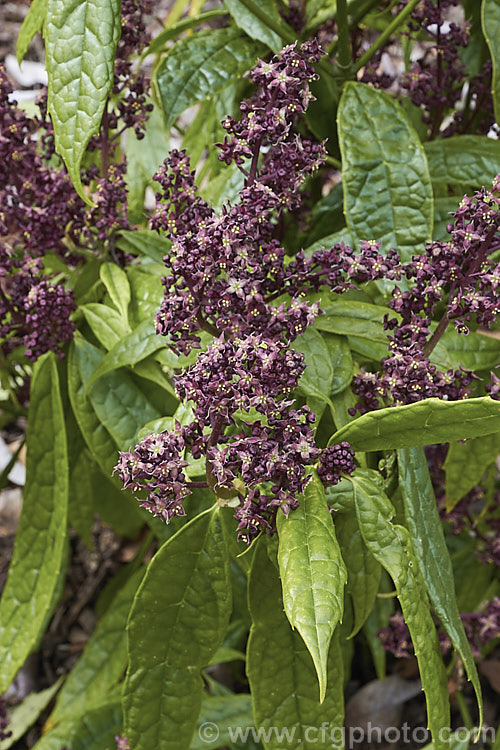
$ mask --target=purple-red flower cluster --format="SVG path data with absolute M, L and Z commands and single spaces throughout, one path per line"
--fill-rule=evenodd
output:
M 348 442 L 344 441 L 342 443 L 331 446 L 322 451 L 318 467 L 318 475 L 325 487 L 337 484 L 340 480 L 342 475 L 347 475 L 352 474 L 355 469 L 354 454 Z
M 481 657 L 481 647 L 485 646 L 492 640 L 500 637 L 500 597 L 495 597 L 492 601 L 483 606 L 480 611 L 473 613 L 462 613 L 461 617 L 472 652 L 476 659 Z M 399 612 L 389 618 L 389 625 L 378 632 L 379 637 L 386 650 L 392 653 L 397 657 L 408 657 L 415 653 L 408 627 L 405 622 L 402 613 Z M 438 633 L 442 651 L 445 655 L 452 646 L 450 639 L 438 623 Z
M 193 403 L 193 422 L 182 427 L 178 424 L 173 431 L 146 437 L 130 453 L 121 453 L 117 470 L 126 488 L 148 490 L 150 496 L 140 504 L 167 521 L 174 515 L 184 515 L 182 501 L 191 491 L 192 486 L 185 473 L 185 452 L 189 451 L 194 458 L 206 456 L 207 485 L 220 497 L 240 496 L 242 503 L 236 514 L 239 524 L 239 535 L 247 541 L 263 528 L 274 530 L 276 511 L 280 508 L 286 513 L 297 505 L 297 495 L 302 492 L 309 478 L 306 467 L 316 461 L 320 452 L 315 446 L 312 427 L 314 416 L 306 406 L 296 410 L 287 398 L 296 386 L 304 368 L 303 356 L 280 343 L 269 341 L 257 336 L 231 340 L 217 339 L 175 383 L 180 398 Z
M 165 297 L 157 317 L 157 332 L 168 336 L 171 348 L 184 354 L 201 345 L 200 333 L 204 330 L 217 337 L 192 367 L 175 380 L 178 397 L 192 404 L 193 422 L 145 439 L 132 452 L 122 453 L 117 469 L 126 487 L 149 491 L 142 505 L 166 520 L 184 513 L 183 500 L 196 485 L 187 478 L 187 452 L 195 459 L 206 458 L 206 484 L 218 497 L 240 503 L 236 513 L 239 537 L 249 542 L 260 530 L 275 531 L 276 512 L 293 510 L 310 476 L 306 468 L 317 461 L 321 453 L 315 444 L 312 426 L 315 417 L 306 406 L 294 410 L 290 397 L 304 369 L 303 356 L 288 346 L 319 314 L 319 304 L 304 301 L 305 293 L 325 285 L 340 293 L 352 287 L 354 280 L 366 281 L 386 277 L 398 278 L 399 260 L 394 252 L 382 258 L 377 243 L 364 243 L 358 253 L 341 244 L 308 258 L 302 252 L 287 266 L 284 250 L 275 236 L 276 221 L 284 209 L 295 209 L 300 200 L 299 187 L 323 160 L 324 148 L 303 139 L 292 129 L 296 118 L 304 113 L 311 98 L 309 84 L 316 76 L 313 65 L 320 55 L 316 43 L 287 47 L 269 62 L 259 62 L 250 77 L 257 86 L 256 93 L 241 105 L 242 119 L 226 118 L 223 124 L 228 134 L 221 146 L 221 159 L 228 163 L 234 161 L 246 177 L 236 204 L 224 206 L 220 215 L 199 197 L 185 152 L 173 151 L 156 177 L 162 189 L 152 227 L 166 232 L 173 246 L 164 259 L 170 274 L 164 279 Z M 352 472 L 352 455 L 344 445 L 327 450 L 321 470 L 327 482 L 338 481 L 339 474 Z
M 69 318 L 75 307 L 72 290 L 66 290 L 62 284 L 52 283 L 49 278 L 41 274 L 42 264 L 41 259 L 32 259 L 26 255 L 22 261 L 14 259 L 4 246 L 0 246 L 0 341 L 3 352 L 6 354 L 23 345 L 25 357 L 33 361 L 47 351 L 54 351 L 62 355 L 62 346 L 73 337 L 74 325 Z
M 496 177 L 491 190 L 483 188 L 471 197 L 465 196 L 454 215 L 454 222 L 448 226 L 449 242 L 434 242 L 427 245 L 424 253 L 402 268 L 403 275 L 413 284 L 407 291 L 395 286 L 389 305 L 400 317 L 385 320 L 386 329 L 390 330 L 389 341 L 390 356 L 382 360 L 382 373 L 364 372 L 357 375 L 354 381 L 354 390 L 362 400 L 357 408 L 371 411 L 383 403 L 405 404 L 431 397 L 458 399 L 467 397 L 474 375 L 463 369 L 442 372 L 430 362 L 430 355 L 449 322 L 453 321 L 458 334 L 467 335 L 471 321 L 488 328 L 500 311 L 498 292 L 500 281 L 500 264 L 490 257 L 500 248 L 500 177 Z M 445 313 L 435 330 L 431 329 L 431 322 L 438 305 L 448 297 Z

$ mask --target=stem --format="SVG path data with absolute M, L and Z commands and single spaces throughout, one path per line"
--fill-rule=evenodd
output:
M 357 72 L 367 64 L 371 59 L 384 45 L 390 38 L 393 34 L 404 22 L 411 14 L 413 10 L 421 0 L 410 0 L 407 6 L 394 19 L 384 31 L 380 35 L 377 39 L 355 64 L 355 71 Z
M 424 346 L 423 353 L 424 357 L 428 358 L 430 354 L 433 350 L 437 344 L 439 340 L 443 334 L 450 320 L 446 311 L 441 319 L 437 327 L 428 343 Z
M 467 706 L 463 695 L 461 691 L 457 691 L 455 694 L 455 699 L 461 715 L 462 720 L 467 729 L 471 730 L 473 728 L 473 724 L 471 715 Z
M 336 158 L 328 154 L 325 157 L 325 161 L 326 163 L 339 169 L 341 169 L 341 161 L 336 159 Z
M 108 111 L 108 103 L 106 102 L 101 123 L 101 131 L 100 135 L 101 147 L 101 177 L 107 179 L 109 158 L 109 152 Z
M 365 7 L 352 16 L 351 24 L 350 22 L 349 27 L 349 31 L 353 31 L 358 25 L 361 20 L 371 11 L 374 6 L 378 5 L 380 0 L 371 0 Z M 328 57 L 332 56 L 336 53 L 339 46 L 339 39 L 337 36 L 331 43 L 327 48 L 326 53 Z
M 352 59 L 350 43 L 349 26 L 346 0 L 337 0 L 337 14 L 336 18 L 338 39 L 338 49 L 337 64 L 339 68 L 346 71 L 350 69 L 352 65 Z

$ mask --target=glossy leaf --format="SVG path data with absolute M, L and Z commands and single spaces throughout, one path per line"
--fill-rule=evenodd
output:
M 7 689 L 40 637 L 53 601 L 63 563 L 67 532 L 68 480 L 68 461 L 64 417 L 55 355 L 50 353 L 40 358 L 35 366 L 31 383 L 27 438 L 27 472 L 21 516 L 8 575 L 0 604 L 0 694 Z
M 209 696 L 204 699 L 198 724 L 198 730 L 194 735 L 190 750 L 207 750 L 207 746 L 218 747 L 230 745 L 235 732 L 240 728 L 253 727 L 252 701 L 250 695 L 242 693 L 219 696 Z M 209 732 L 217 731 L 217 737 Z M 209 722 L 208 733 L 206 726 Z
M 500 339 L 494 337 L 489 335 L 472 331 L 467 335 L 461 335 L 457 333 L 455 329 L 449 326 L 441 338 L 441 342 L 446 349 L 451 361 L 451 366 L 455 368 L 462 367 L 475 371 L 480 370 L 488 370 L 497 366 L 500 361 Z
M 447 401 L 434 398 L 427 399 L 408 405 L 389 407 L 366 413 L 336 432 L 331 438 L 330 443 L 336 443 L 347 440 L 355 451 L 372 451 L 423 446 L 486 435 L 500 431 L 500 403 L 488 396 L 457 401 Z
M 156 81 L 168 129 L 185 109 L 219 92 L 252 67 L 258 57 L 265 54 L 266 47 L 252 40 L 238 29 L 232 28 L 218 29 L 201 31 L 178 41 L 165 57 L 157 70 Z
M 47 9 L 47 0 L 32 0 L 31 4 L 21 26 L 17 40 L 16 47 L 16 55 L 19 65 L 24 58 L 31 42 L 36 34 L 41 32 L 46 17 Z
M 287 518 L 279 511 L 277 519 L 279 542 L 278 560 L 283 590 L 283 601 L 286 615 L 292 627 L 297 629 L 311 654 L 318 675 L 320 701 L 324 700 L 327 684 L 327 663 L 330 641 L 336 626 L 342 618 L 344 602 L 344 588 L 347 576 L 322 484 L 315 475 L 306 487 L 300 506 Z
M 110 690 L 118 684 L 127 664 L 126 623 L 133 599 L 144 573 L 144 569 L 137 571 L 125 584 L 113 599 L 112 606 L 98 623 L 81 656 L 69 674 L 57 700 L 56 705 L 46 724 L 46 730 L 65 720 L 82 715 L 104 703 Z
M 151 54 L 156 54 L 161 51 L 167 42 L 176 38 L 185 31 L 192 29 L 216 18 L 218 18 L 226 14 L 225 9 L 215 9 L 198 14 L 195 16 L 189 16 L 182 18 L 176 23 L 163 29 L 151 42 L 147 48 L 142 52 L 141 59 Z
M 196 517 L 166 542 L 153 559 L 135 599 L 127 627 L 129 663 L 124 689 L 125 732 L 135 750 L 149 750 L 155 746 L 165 750 L 185 750 L 189 745 L 200 711 L 203 694 L 202 668 L 208 664 L 224 637 L 231 609 L 231 591 L 227 551 L 219 514 L 212 509 Z
M 483 32 L 489 48 L 493 65 L 492 89 L 494 108 L 496 121 L 500 121 L 500 0 L 482 0 L 482 24 Z
M 299 385 L 303 392 L 308 395 L 323 401 L 329 398 L 332 389 L 334 373 L 330 358 L 328 349 L 320 333 L 312 328 L 308 328 L 305 332 L 296 338 L 293 343 L 293 348 L 303 354 L 306 368 L 299 381 Z
M 284 747 L 300 747 L 307 750 L 332 748 L 332 743 L 343 724 L 344 714 L 342 660 L 337 631 L 333 636 L 325 665 L 328 676 L 328 686 L 323 704 L 318 702 L 317 678 L 311 656 L 299 634 L 292 630 L 284 613 L 278 572 L 268 556 L 266 546 L 261 540 L 256 547 L 249 582 L 249 605 L 252 623 L 247 649 L 247 673 L 250 683 L 256 727 L 267 733 L 267 740 L 262 736 L 266 750 L 280 750 Z M 318 731 L 313 735 L 307 732 L 307 727 L 315 727 Z M 320 727 L 324 729 L 323 736 L 320 732 Z
M 159 235 L 156 231 L 150 230 L 140 229 L 138 230 L 123 230 L 120 234 L 117 240 L 117 246 L 125 252 L 129 252 L 138 255 L 143 255 L 149 257 L 159 264 L 163 262 L 163 258 L 171 247 L 171 242 L 166 238 Z
M 283 43 L 281 37 L 274 31 L 262 20 L 246 7 L 246 4 L 240 0 L 224 0 L 224 5 L 231 15 L 238 27 L 253 39 L 265 43 L 273 52 L 277 52 L 282 49 Z M 259 0 L 258 5 L 262 12 L 269 16 L 275 26 L 279 27 L 284 24 L 273 0 Z
M 131 297 L 130 285 L 126 274 L 124 270 L 114 263 L 107 262 L 102 265 L 100 271 L 100 277 L 105 286 L 111 300 L 122 317 L 125 325 L 127 325 L 128 317 L 128 307 Z
M 447 680 L 439 643 L 431 613 L 425 585 L 408 531 L 402 526 L 392 524 L 390 520 L 394 512 L 389 500 L 372 477 L 378 475 L 374 472 L 358 470 L 350 479 L 353 485 L 358 523 L 366 545 L 372 554 L 388 572 L 394 582 L 405 620 L 409 629 L 418 662 L 422 686 L 426 696 L 428 725 L 431 731 L 436 750 L 448 748 L 440 730 L 450 726 L 450 716 Z
M 484 473 L 496 460 L 500 451 L 500 433 L 492 433 L 492 434 L 468 440 L 464 443 L 460 442 L 451 442 L 444 465 L 445 475 L 446 507 L 449 512 L 468 492 L 481 483 Z
M 431 603 L 436 614 L 461 658 L 469 678 L 472 682 L 476 693 L 479 709 L 479 722 L 478 726 L 482 726 L 482 699 L 479 678 L 474 660 L 457 605 L 453 571 L 445 539 L 425 454 L 422 448 L 398 450 L 398 459 L 400 487 L 404 505 L 406 522 L 409 530 L 413 549 L 420 568 Z
M 121 731 L 122 721 L 120 702 L 114 698 L 102 706 L 82 716 L 63 721 L 57 727 L 43 735 L 33 747 L 33 750 L 61 750 L 63 745 L 74 750 L 106 750 L 115 746 L 115 735 Z
M 88 201 L 83 190 L 80 174 L 80 166 L 89 140 L 99 132 L 102 117 L 113 82 L 115 52 L 121 28 L 120 0 L 48 0 L 45 26 L 45 40 L 48 81 L 48 107 L 53 124 L 56 150 L 63 158 L 75 188 L 81 197 Z
M 323 339 L 327 345 L 330 361 L 333 368 L 333 381 L 332 383 L 331 396 L 341 392 L 348 387 L 351 382 L 353 375 L 353 364 L 351 352 L 346 337 L 323 332 Z
M 130 223 L 143 222 L 147 217 L 144 206 L 145 191 L 147 186 L 153 181 L 153 177 L 169 152 L 169 141 L 168 134 L 164 128 L 163 119 L 159 110 L 155 107 L 148 117 L 142 138 L 138 139 L 133 128 L 127 130 L 125 154 L 127 164 L 126 179 L 128 194 L 128 210 Z
M 125 366 L 133 366 L 158 350 L 165 347 L 165 339 L 156 333 L 153 321 L 145 321 L 130 333 L 121 338 L 102 359 L 87 382 L 87 389 L 91 389 L 93 384 L 104 375 Z M 170 391 L 174 393 L 173 386 Z
M 362 538 L 354 508 L 348 512 L 339 512 L 334 516 L 335 529 L 340 547 L 341 554 L 347 568 L 347 577 L 346 592 L 352 599 L 354 614 L 354 626 L 350 637 L 354 636 L 361 629 L 373 608 L 378 591 L 381 573 L 381 567 L 379 563 L 367 549 Z
M 342 158 L 342 172 L 347 224 L 357 242 L 374 239 L 382 242 L 383 251 L 395 247 L 405 261 L 409 261 L 412 255 L 422 250 L 425 242 L 431 239 L 433 224 L 433 194 L 424 150 L 404 111 L 394 98 L 384 92 L 362 83 L 347 83 L 342 94 L 338 112 L 339 139 Z
M 99 342 L 105 349 L 109 350 L 113 348 L 116 344 L 120 342 L 121 338 L 129 332 L 129 328 L 125 325 L 121 314 L 114 308 L 102 303 L 89 303 L 79 307 L 85 317 L 86 321 Z
M 387 356 L 387 332 L 382 325 L 385 314 L 394 315 L 390 309 L 378 305 L 351 300 L 344 300 L 340 299 L 324 309 L 323 314 L 318 317 L 315 322 L 315 328 L 332 333 L 345 335 L 350 337 L 364 338 L 382 345 L 382 350 Z
M 428 160 L 429 170 L 433 185 L 439 184 L 444 186 L 453 185 L 458 187 L 467 186 L 478 189 L 483 186 L 487 186 L 500 171 L 500 142 L 485 136 L 465 135 L 448 138 L 442 138 L 431 141 L 424 145 L 426 155 Z

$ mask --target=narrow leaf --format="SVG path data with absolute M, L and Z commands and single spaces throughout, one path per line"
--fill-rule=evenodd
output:
M 234 20 L 237 26 L 241 29 L 253 39 L 264 43 L 274 52 L 281 50 L 283 43 L 280 35 L 271 29 L 272 28 L 247 8 L 245 3 L 240 0 L 224 0 L 224 4 Z M 259 0 L 259 7 L 271 20 L 274 26 L 278 28 L 284 23 L 279 13 L 273 0 Z
M 347 224 L 357 242 L 374 239 L 381 242 L 384 250 L 396 247 L 405 262 L 411 260 L 411 256 L 422 249 L 423 244 L 431 238 L 433 223 L 433 193 L 424 150 L 416 133 L 402 108 L 392 96 L 362 83 L 346 83 L 338 110 L 339 139 L 342 158 L 342 170 Z
M 168 130 L 181 113 L 190 106 L 219 92 L 253 66 L 259 56 L 265 54 L 266 47 L 252 40 L 238 29 L 232 28 L 201 31 L 178 41 L 159 66 L 156 76 L 156 80 Z
M 318 675 L 320 702 L 325 698 L 327 682 L 327 663 L 330 641 L 336 626 L 342 618 L 344 601 L 344 588 L 347 576 L 322 484 L 315 475 L 307 486 L 300 506 L 287 519 L 280 511 L 277 522 L 279 541 L 278 559 L 283 590 L 283 600 L 286 615 L 293 628 L 297 628 L 311 654 Z
M 481 483 L 484 473 L 496 460 L 500 451 L 500 433 L 493 434 L 471 439 L 464 442 L 451 442 L 444 465 L 445 475 L 446 507 L 449 512 L 468 492 Z
M 218 511 L 210 510 L 195 518 L 164 544 L 151 562 L 133 605 L 127 628 L 129 663 L 124 689 L 125 732 L 134 750 L 149 750 L 160 747 L 164 750 L 185 750 L 189 745 L 200 711 L 203 694 L 202 668 L 208 664 L 224 637 L 231 609 L 231 591 L 228 556 Z
M 115 735 L 121 731 L 122 721 L 120 702 L 116 699 L 80 717 L 66 720 L 45 735 L 33 746 L 33 750 L 60 750 L 64 746 L 73 750 L 107 750 L 116 746 Z
M 478 726 L 482 726 L 482 714 L 483 708 L 480 683 L 476 667 L 460 616 L 455 593 L 454 575 L 438 511 L 425 454 L 422 448 L 398 450 L 398 461 L 401 491 L 403 499 L 406 519 L 414 551 L 424 579 L 428 594 L 435 612 L 449 636 L 462 661 L 475 690 L 479 709 L 479 722 Z
M 16 55 L 19 65 L 24 58 L 31 42 L 36 34 L 41 32 L 45 20 L 47 9 L 47 0 L 32 0 L 31 4 L 21 26 L 17 40 L 16 47 Z
M 128 319 L 128 308 L 131 298 L 131 293 L 130 286 L 126 272 L 114 263 L 105 263 L 101 266 L 100 275 L 101 280 L 104 284 L 112 302 L 120 313 L 126 327 Z
M 27 438 L 27 474 L 21 515 L 12 559 L 0 606 L 0 693 L 5 692 L 38 640 L 50 609 L 63 563 L 67 530 L 68 480 L 68 462 L 64 418 L 55 356 L 51 352 L 39 359 L 34 368 L 31 386 Z
M 48 81 L 48 106 L 54 128 L 56 150 L 63 158 L 76 190 L 83 199 L 89 202 L 84 192 L 80 175 L 80 165 L 90 139 L 99 132 L 100 124 L 113 81 L 115 52 L 121 29 L 120 0 L 48 0 L 45 27 L 45 39 Z
M 354 612 L 354 626 L 350 637 L 354 636 L 363 626 L 373 608 L 378 591 L 382 567 L 366 547 L 361 534 L 354 508 L 352 510 L 335 514 L 335 528 L 340 547 L 341 554 L 347 569 L 347 578 L 346 593 L 351 596 Z
M 7 739 L 0 741 L 0 750 L 7 750 L 18 741 L 35 722 L 51 701 L 60 687 L 64 677 L 62 677 L 48 688 L 37 693 L 30 693 L 23 699 L 21 703 L 8 712 L 8 731 L 12 733 Z
M 493 64 L 492 91 L 496 122 L 500 121 L 500 0 L 483 0 L 482 7 L 482 24 L 483 32 L 489 48 Z
M 355 451 L 372 451 L 423 446 L 486 435 L 500 431 L 500 403 L 488 396 L 457 401 L 446 401 L 435 398 L 426 399 L 409 405 L 389 407 L 366 413 L 337 431 L 330 440 L 331 444 L 347 440 Z
M 444 750 L 449 746 L 441 730 L 450 726 L 450 716 L 447 680 L 438 639 L 431 613 L 424 582 L 408 531 L 404 527 L 392 524 L 390 520 L 394 511 L 389 500 L 372 477 L 379 476 L 374 472 L 359 470 L 351 477 L 359 526 L 366 545 L 373 555 L 388 572 L 394 582 L 405 620 L 409 629 L 418 662 L 422 686 L 426 696 L 428 725 L 432 733 L 435 750 Z
M 325 750 L 333 746 L 342 747 L 341 733 L 344 716 L 342 658 L 337 631 L 333 636 L 327 658 L 328 686 L 323 704 L 318 701 L 317 678 L 311 656 L 299 634 L 293 631 L 284 613 L 278 572 L 268 556 L 265 544 L 261 541 L 257 546 L 253 560 L 249 583 L 249 605 L 252 618 L 252 624 L 247 649 L 247 673 L 250 683 L 256 727 L 262 731 L 261 737 L 267 750 L 280 750 L 285 747 L 300 747 L 306 750 Z M 314 734 L 307 730 L 308 726 L 318 729 Z

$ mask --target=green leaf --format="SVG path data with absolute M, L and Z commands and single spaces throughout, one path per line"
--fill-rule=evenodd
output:
M 404 111 L 392 96 L 365 84 L 349 82 L 345 85 L 338 111 L 339 140 L 342 157 L 342 173 L 347 224 L 357 242 L 374 239 L 381 242 L 384 250 L 396 247 L 405 262 L 411 260 L 411 256 L 422 249 L 423 244 L 431 239 L 433 224 L 433 194 L 424 150 Z
M 432 734 L 436 750 L 448 748 L 447 742 L 440 731 L 450 726 L 450 716 L 447 679 L 438 638 L 431 614 L 425 585 L 417 558 L 408 532 L 404 527 L 392 524 L 390 520 L 395 512 L 390 501 L 372 477 L 378 476 L 375 472 L 358 470 L 350 479 L 352 483 L 359 526 L 365 543 L 372 554 L 389 573 L 394 582 L 405 620 L 409 629 L 418 662 L 422 686 L 426 696 L 428 725 Z
M 74 410 L 78 420 L 78 412 L 92 410 L 99 423 L 112 438 L 119 450 L 128 450 L 136 441 L 138 433 L 145 423 L 162 416 L 151 397 L 152 393 L 145 394 L 136 384 L 132 376 L 122 369 L 105 374 L 91 389 L 87 400 L 86 396 L 87 384 L 91 376 L 102 360 L 103 353 L 80 336 L 75 341 L 70 369 L 73 374 L 76 365 L 83 390 L 72 388 L 75 403 Z M 105 456 L 94 455 L 102 467 L 109 466 L 111 454 L 115 465 L 118 455 L 108 447 Z M 92 427 L 99 439 L 106 436 L 94 426 L 95 421 L 89 414 Z M 94 436 L 91 436 L 89 447 L 92 452 L 96 449 Z M 86 441 L 87 423 L 80 427 Z M 165 396 L 165 410 L 170 405 Z
M 126 179 L 128 194 L 128 200 L 129 220 L 131 224 L 144 222 L 147 218 L 144 206 L 145 191 L 147 186 L 153 181 L 153 177 L 169 152 L 169 143 L 168 134 L 165 130 L 162 115 L 156 106 L 150 113 L 146 123 L 142 139 L 138 138 L 133 128 L 127 129 L 125 154 L 127 166 Z
M 109 521 L 117 532 L 126 536 L 133 536 L 144 522 L 144 513 L 140 511 L 137 501 L 130 492 L 124 492 L 118 478 L 112 478 L 112 473 L 118 459 L 117 447 L 110 433 L 101 422 L 89 399 L 84 396 L 86 382 L 95 365 L 95 352 L 100 352 L 78 335 L 70 346 L 68 361 L 68 388 L 71 405 L 80 430 L 90 452 L 103 474 L 92 472 L 91 478 L 95 508 L 104 520 Z
M 124 230 L 120 232 L 117 241 L 117 246 L 125 252 L 141 255 L 149 257 L 159 264 L 163 263 L 163 257 L 171 250 L 171 242 L 166 238 L 159 235 L 156 231 L 143 229 L 141 230 Z
M 347 576 L 346 593 L 351 596 L 354 612 L 354 626 L 350 638 L 356 635 L 363 626 L 373 608 L 377 596 L 381 573 L 381 566 L 366 547 L 363 541 L 354 509 L 350 511 L 337 513 L 334 518 L 335 529 L 340 547 L 341 556 L 345 563 L 347 570 Z
M 500 403 L 487 396 L 457 401 L 448 401 L 432 398 L 408 405 L 389 407 L 366 413 L 336 432 L 330 440 L 330 444 L 347 440 L 355 451 L 373 451 L 415 447 L 460 440 L 489 434 L 500 431 Z
M 85 443 L 75 422 L 73 413 L 70 408 L 66 416 L 67 421 L 66 425 L 68 441 L 69 475 L 69 491 L 68 518 L 70 526 L 76 531 L 89 549 L 93 547 L 92 527 L 94 522 L 94 499 L 92 489 L 92 475 L 93 471 L 92 460 L 88 454 Z
M 478 726 L 482 726 L 482 714 L 483 708 L 480 683 L 475 663 L 460 615 L 455 594 L 454 575 L 445 539 L 425 454 L 423 448 L 398 450 L 398 460 L 400 483 L 406 518 L 412 544 L 433 608 L 461 658 L 469 678 L 473 684 L 476 694 L 479 710 L 479 722 Z
M 105 304 L 92 302 L 81 306 L 80 308 L 83 313 L 88 324 L 101 345 L 108 350 L 112 349 L 121 339 L 125 335 L 130 331 L 129 327 L 125 325 L 121 314 L 114 308 Z
M 88 642 L 81 656 L 69 674 L 57 700 L 56 705 L 46 724 L 46 730 L 67 719 L 71 719 L 84 714 L 104 703 L 110 690 L 118 683 L 125 669 L 127 661 L 126 626 L 133 599 L 145 570 L 137 571 L 125 584 L 117 594 L 112 605 L 100 621 Z
M 496 121 L 500 121 L 500 0 L 483 0 L 482 7 L 482 26 L 484 35 L 490 50 L 493 65 L 492 88 L 493 101 Z
M 8 731 L 12 733 L 8 738 L 0 742 L 0 750 L 6 750 L 16 743 L 35 722 L 51 701 L 60 687 L 64 677 L 62 677 L 48 688 L 37 693 L 30 693 L 23 699 L 21 703 L 8 712 Z
M 320 333 L 312 328 L 307 328 L 305 332 L 296 338 L 293 343 L 293 348 L 304 355 L 306 368 L 299 381 L 299 385 L 304 393 L 324 403 L 331 395 L 334 373 L 328 349 Z
M 24 58 L 31 42 L 36 34 L 41 32 L 46 17 L 47 9 L 47 0 L 32 0 L 31 4 L 22 24 L 19 33 L 16 45 L 16 55 L 19 65 Z
M 253 727 L 252 702 L 249 694 L 231 694 L 226 696 L 209 696 L 204 699 L 198 724 L 198 729 L 190 746 L 190 750 L 207 750 L 207 746 L 220 747 L 230 745 L 235 734 L 239 728 Z M 214 727 L 217 734 L 216 740 L 214 734 L 210 735 L 210 731 L 214 732 Z M 207 724 L 210 725 L 207 732 Z
M 48 80 L 48 107 L 54 129 L 56 151 L 62 156 L 76 190 L 83 199 L 90 203 L 84 192 L 80 175 L 80 166 L 87 146 L 91 137 L 99 133 L 101 121 L 113 81 L 115 52 L 121 29 L 120 0 L 48 0 L 45 26 L 45 39 Z
M 232 28 L 200 31 L 180 40 L 165 57 L 159 67 L 156 76 L 156 80 L 168 130 L 185 109 L 219 92 L 253 66 L 259 56 L 265 54 L 267 48 L 252 40 L 238 29 Z
M 496 140 L 484 136 L 470 135 L 462 135 L 449 138 L 436 139 L 424 145 L 429 166 L 429 170 L 433 185 L 445 188 L 449 185 L 457 186 L 461 191 L 463 186 L 479 189 L 483 186 L 488 186 L 500 171 L 500 143 Z
M 115 735 L 121 731 L 122 722 L 121 709 L 119 700 L 114 700 L 82 716 L 67 720 L 61 723 L 51 731 L 43 735 L 41 739 L 33 746 L 33 750 L 61 750 L 63 745 L 74 750 L 109 750 L 116 746 Z
M 105 286 L 111 300 L 122 317 L 125 325 L 127 325 L 128 317 L 128 308 L 131 298 L 131 290 L 127 275 L 124 270 L 114 263 L 107 262 L 102 264 L 100 271 L 100 276 L 101 280 Z
M 87 382 L 87 391 L 100 378 L 106 374 L 125 366 L 133 366 L 155 352 L 165 347 L 165 338 L 156 333 L 154 321 L 145 321 L 132 331 L 119 340 L 102 359 Z M 175 390 L 170 385 L 170 390 L 173 395 Z
M 49 353 L 40 358 L 35 365 L 31 384 L 27 436 L 27 473 L 22 510 L 11 563 L 0 606 L 0 693 L 5 692 L 39 639 L 52 603 L 64 558 L 67 528 L 68 482 L 68 463 L 64 417 L 55 354 Z
M 249 605 L 252 618 L 252 624 L 247 649 L 247 672 L 252 694 L 255 724 L 261 732 L 261 737 L 267 750 L 280 750 L 284 747 L 300 747 L 306 750 L 325 750 L 332 747 L 332 740 L 339 737 L 344 717 L 342 659 L 337 631 L 332 639 L 326 666 L 328 671 L 328 686 L 323 704 L 318 701 L 317 678 L 311 656 L 299 634 L 293 631 L 284 613 L 278 573 L 268 556 L 265 543 L 261 539 L 255 550 L 249 582 Z M 313 734 L 307 731 L 307 727 L 315 727 L 318 731 Z
M 464 443 L 460 442 L 451 442 L 444 465 L 445 473 L 446 507 L 449 512 L 468 492 L 481 483 L 484 473 L 496 460 L 500 451 L 500 433 L 495 433 L 481 437 L 468 440 Z
M 300 506 L 287 518 L 279 511 L 277 519 L 279 542 L 278 559 L 283 590 L 283 600 L 286 615 L 293 628 L 297 628 L 311 654 L 318 675 L 320 702 L 325 698 L 327 682 L 327 663 L 330 640 L 337 624 L 343 618 L 344 590 L 347 576 L 321 480 L 315 475 L 307 485 Z
M 225 15 L 226 11 L 223 9 L 214 9 L 194 16 L 190 16 L 183 18 L 175 24 L 164 29 L 155 37 L 147 48 L 141 53 L 141 59 L 151 54 L 156 54 L 161 51 L 167 42 L 178 37 L 183 32 L 202 25 L 207 22 Z
M 381 358 L 388 355 L 388 334 L 383 325 L 384 316 L 388 314 L 391 318 L 396 316 L 389 308 L 373 304 L 360 302 L 356 300 L 346 300 L 340 299 L 324 309 L 323 314 L 317 318 L 314 325 L 316 329 L 340 335 L 346 335 L 350 343 L 355 339 L 367 339 L 372 343 L 379 344 Z
M 455 368 L 462 367 L 475 371 L 492 369 L 500 364 L 500 339 L 487 335 L 471 331 L 468 335 L 459 335 L 453 327 L 448 327 L 441 338 L 441 342 L 445 348 L 451 360 L 451 366 Z
M 228 556 L 219 514 L 212 509 L 195 518 L 164 544 L 151 562 L 133 605 L 127 629 L 128 637 L 129 664 L 124 689 L 125 732 L 134 750 L 150 750 L 157 747 L 163 750 L 185 750 L 189 745 L 200 711 L 203 694 L 202 668 L 208 664 L 224 638 L 231 609 L 231 590 Z
M 274 52 L 280 51 L 283 45 L 280 35 L 274 31 L 262 20 L 246 7 L 246 4 L 240 0 L 224 0 L 224 5 L 230 13 L 236 24 L 240 29 L 253 39 L 264 43 Z M 279 28 L 284 23 L 279 13 L 273 0 L 259 0 L 258 4 L 261 11 L 265 13 L 272 21 L 275 26 Z
M 351 350 L 348 344 L 346 337 L 327 333 L 323 333 L 323 339 L 327 346 L 331 363 L 333 367 L 333 373 L 334 375 L 332 385 L 331 396 L 341 392 L 350 385 L 353 375 L 353 364 Z

